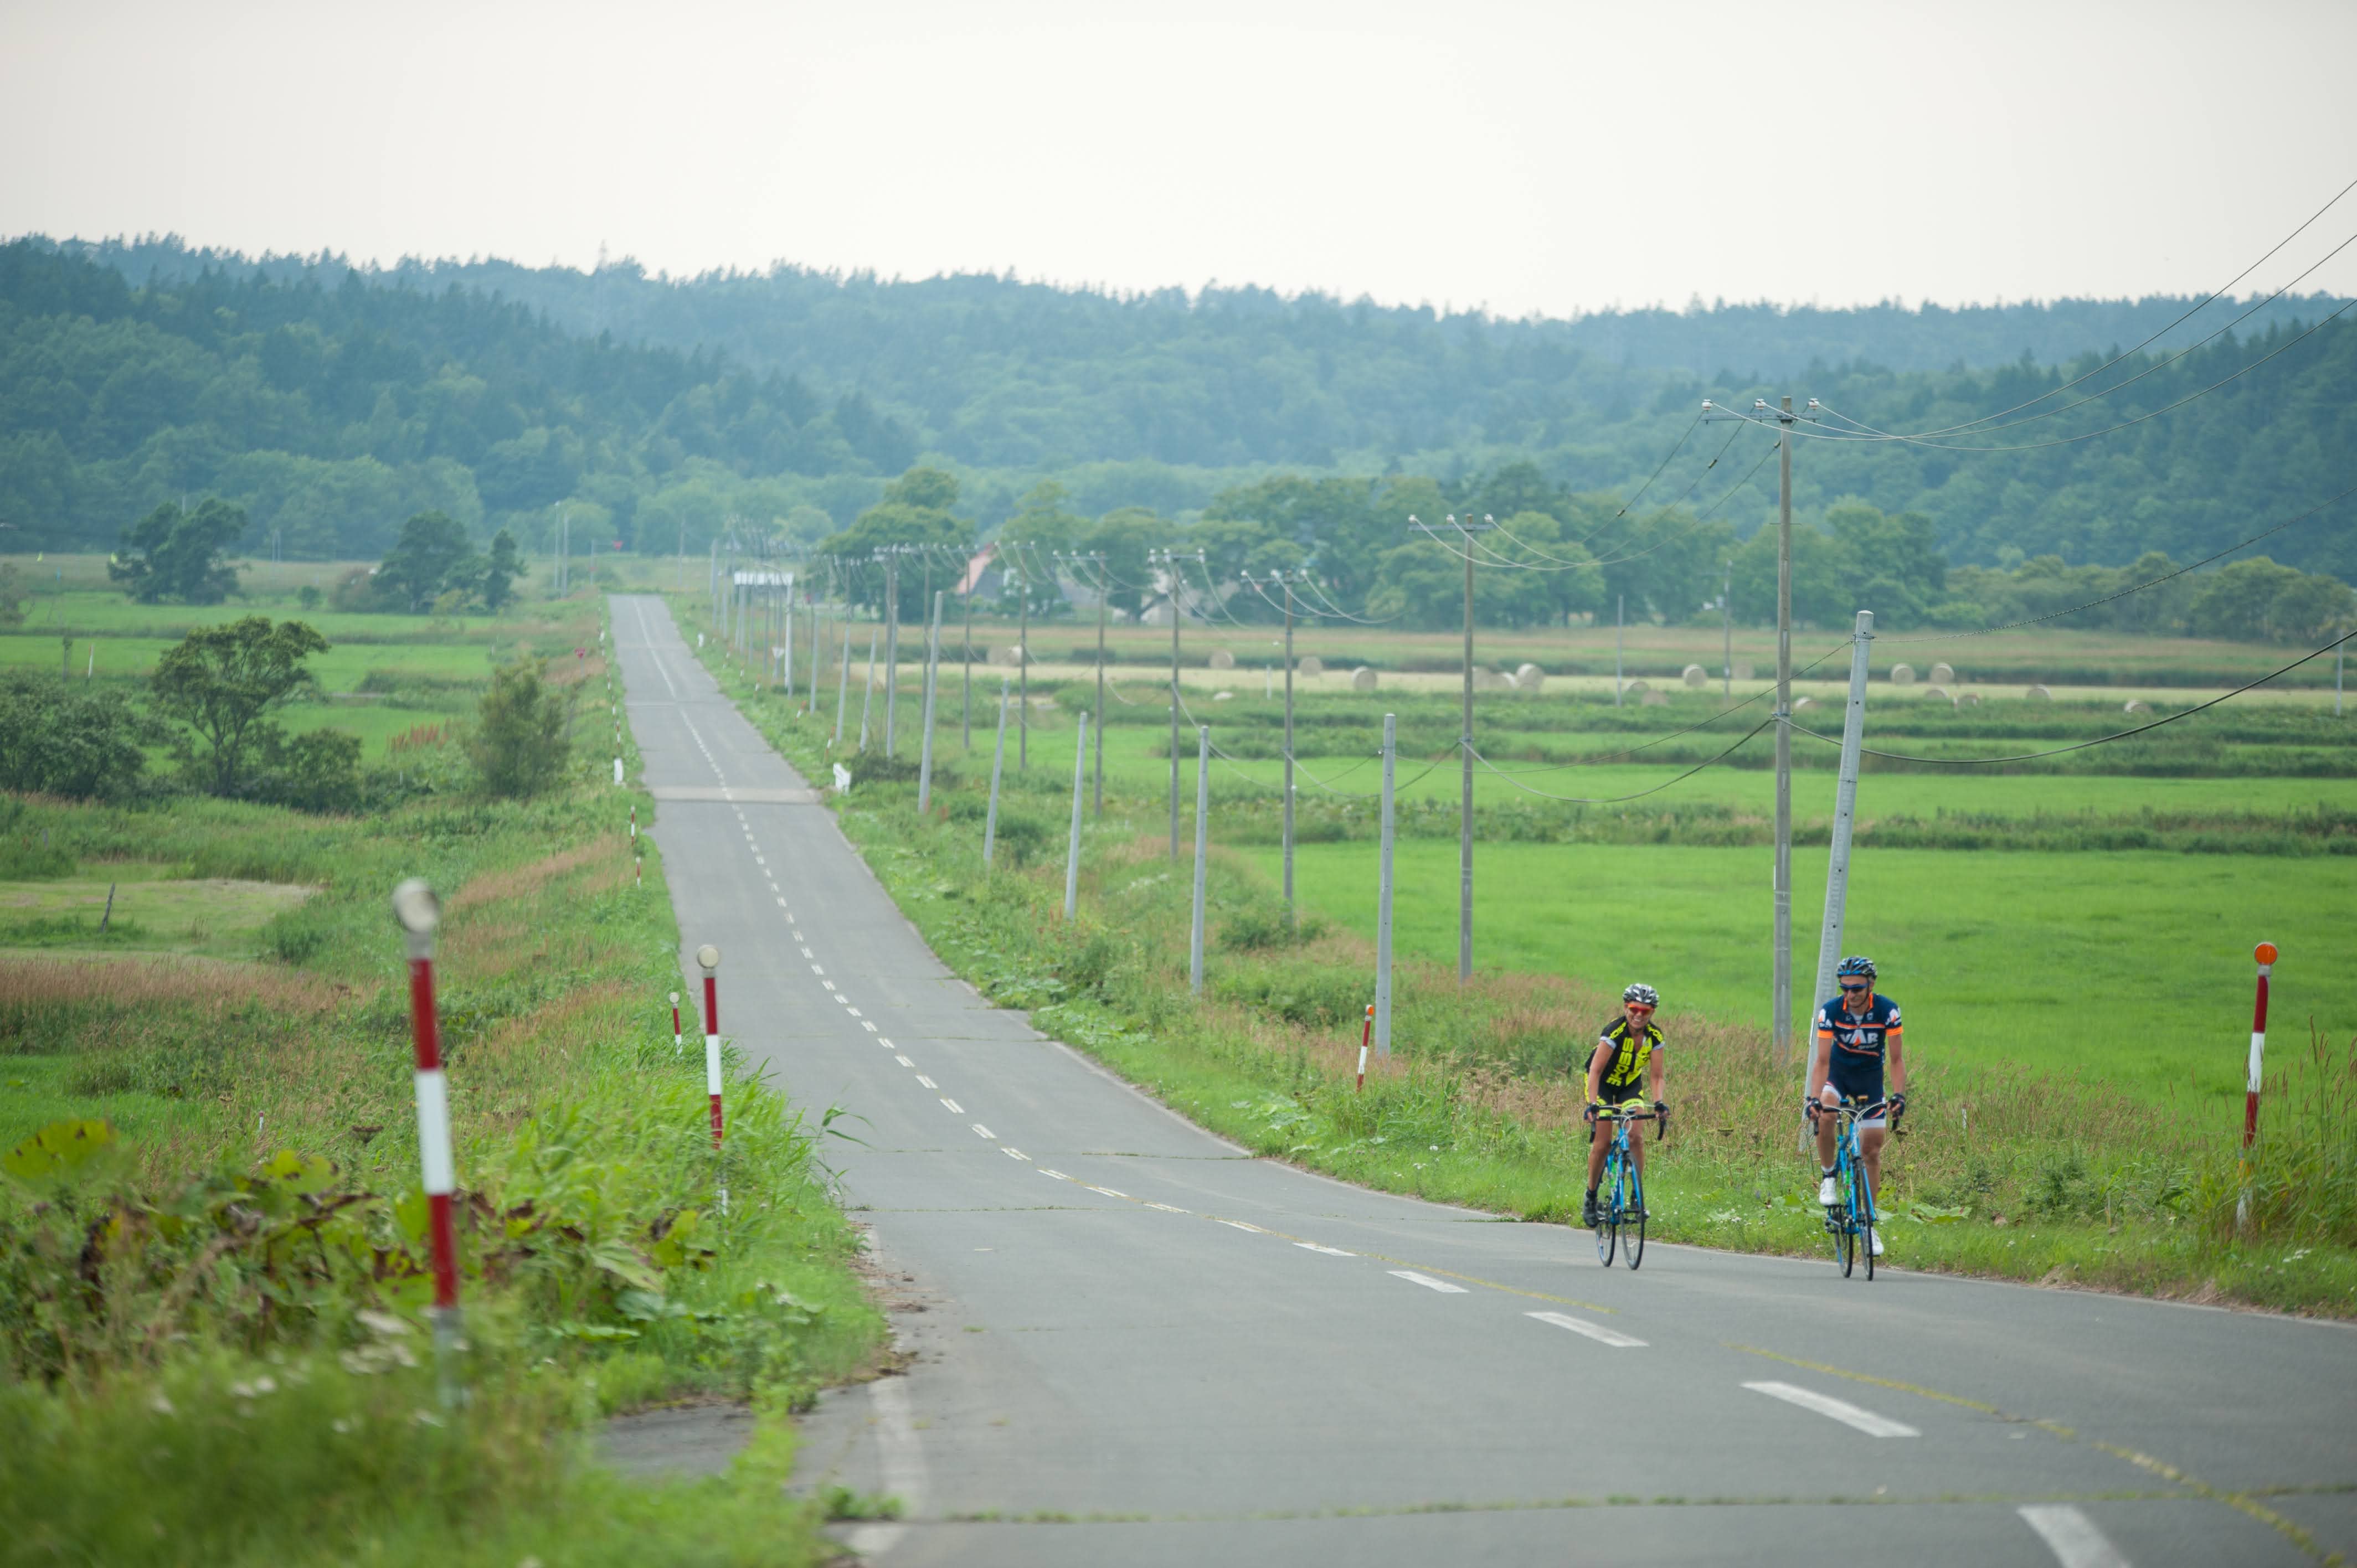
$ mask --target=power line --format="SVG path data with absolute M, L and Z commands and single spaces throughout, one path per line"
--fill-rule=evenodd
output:
M 1775 715 L 1761 722 L 1721 753 L 1694 766 L 1659 785 L 1624 796 L 1609 798 L 1582 798 L 1560 796 L 1522 784 L 1510 774 L 1497 768 L 1468 743 L 1466 748 L 1485 769 L 1507 781 L 1511 786 L 1526 793 L 1566 803 L 1589 804 L 1617 804 L 1646 797 L 1664 790 L 1722 761 L 1777 722 Z
M 2180 315 L 2132 347 L 2072 381 L 2006 410 L 1952 426 L 1914 433 L 1918 437 L 1955 434 L 2001 419 L 2073 388 L 2133 357 L 2221 297 L 2298 237 L 2352 190 L 2357 190 L 2357 180 L 2352 180 L 2268 251 L 2216 290 L 2202 297 Z M 2279 288 L 2269 301 L 2285 292 Z
M 2192 707 L 2138 726 L 2067 746 L 2012 757 L 1964 758 L 1910 756 L 1865 747 L 1864 754 L 1894 760 L 1937 766 L 1986 766 L 2032 760 L 2082 750 L 2147 732 L 2192 716 L 2275 680 L 2357 638 L 2357 631 L 2349 632 L 2300 658 L 2254 681 Z M 1800 732 L 1837 746 L 1842 744 L 1839 739 L 1795 725 Z
M 1904 638 L 1877 638 L 1883 642 L 1900 643 L 1955 640 L 1991 634 L 2038 624 L 2084 611 L 2176 579 L 2320 513 L 2357 491 L 2357 485 L 2352 485 L 2307 510 L 2178 570 L 2087 602 L 2036 617 L 1970 631 L 1933 633 Z

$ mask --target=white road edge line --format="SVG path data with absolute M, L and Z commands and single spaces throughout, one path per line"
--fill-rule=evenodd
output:
M 1357 1254 L 1345 1251 L 1309 1241 L 1295 1241 L 1296 1246 L 1322 1254 L 1343 1257 L 1356 1256 Z
M 1874 1437 L 1920 1437 L 1919 1430 L 1847 1402 L 1782 1381 L 1745 1381 L 1744 1388 L 1833 1419 Z
M 1644 1348 L 1647 1342 L 1602 1325 L 1551 1311 L 1532 1311 L 1525 1314 L 1528 1317 L 1566 1329 L 1613 1348 Z
M 2021 1506 L 2016 1511 L 2042 1540 L 2063 1568 L 2131 1568 L 2127 1560 L 2078 1508 L 2061 1505 Z
M 1469 1294 L 1466 1287 L 1444 1281 L 1410 1270 L 1392 1270 L 1387 1272 L 1393 1275 L 1437 1292 L 1448 1294 Z
M 878 1378 L 869 1384 L 883 1487 L 887 1493 L 898 1498 L 908 1514 L 919 1512 L 925 1500 L 927 1471 L 916 1428 L 910 1414 L 906 1378 Z M 867 1555 L 883 1553 L 898 1543 L 909 1530 L 906 1523 L 861 1524 L 846 1533 L 845 1542 L 853 1551 Z

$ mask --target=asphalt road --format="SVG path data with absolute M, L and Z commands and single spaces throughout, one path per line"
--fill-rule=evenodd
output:
M 839 1102 L 869 1119 L 869 1148 L 834 1151 L 892 1285 L 909 1373 L 830 1396 L 806 1423 L 799 1485 L 832 1480 L 904 1499 L 907 1521 L 855 1528 L 851 1544 L 890 1563 L 1813 1563 L 1859 1553 L 1897 1563 L 1990 1564 L 2298 1563 L 2357 1550 L 2357 1331 L 2335 1324 L 1907 1273 L 1844 1280 L 1831 1264 L 1654 1245 L 1640 1272 L 1599 1268 L 1587 1235 L 1368 1192 L 1256 1158 L 1189 1123 L 978 995 L 933 957 L 796 775 L 720 695 L 656 598 L 617 597 L 614 639 L 687 953 L 705 940 L 722 948 L 722 1027 L 806 1104 Z

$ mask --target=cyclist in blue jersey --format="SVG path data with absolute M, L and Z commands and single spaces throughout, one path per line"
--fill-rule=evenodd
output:
M 1841 993 L 1824 1002 L 1816 1014 L 1813 1084 L 1816 1088 L 1805 1106 L 1815 1123 L 1822 1174 L 1818 1201 L 1830 1208 L 1843 1201 L 1835 1181 L 1836 1143 L 1843 1119 L 1833 1112 L 1846 1104 L 1859 1110 L 1883 1101 L 1886 1056 L 1891 1079 L 1886 1113 L 1857 1121 L 1858 1146 L 1870 1195 L 1880 1193 L 1879 1163 L 1889 1122 L 1904 1112 L 1906 1078 L 1901 1042 L 1901 1015 L 1897 1003 L 1875 992 L 1876 965 L 1863 955 L 1844 958 L 1835 970 Z M 1871 1233 L 1872 1251 L 1878 1257 L 1884 1251 L 1879 1224 Z
M 1624 992 L 1624 1013 L 1602 1030 L 1587 1070 L 1587 1116 L 1591 1144 L 1582 1224 L 1592 1229 L 1597 1223 L 1598 1187 L 1610 1140 L 1598 1135 L 1597 1114 L 1604 1106 L 1642 1105 L 1648 1072 L 1658 1131 L 1668 1112 L 1663 1098 L 1664 1072 L 1663 1032 L 1652 1022 L 1660 999 L 1653 987 L 1641 983 L 1629 985 Z M 1641 1179 L 1645 1161 L 1641 1122 L 1629 1125 L 1631 1147 Z

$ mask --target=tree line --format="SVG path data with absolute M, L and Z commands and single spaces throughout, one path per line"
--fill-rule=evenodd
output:
M 2178 360 L 2148 351 L 2105 370 L 2092 332 L 2148 330 L 2158 303 L 1966 311 L 1771 312 L 1746 306 L 1679 317 L 1758 364 L 1813 341 L 1832 355 L 1775 387 L 1750 371 L 1611 351 L 1587 322 L 1513 322 L 1235 289 L 1123 298 L 979 277 L 906 285 L 780 271 L 672 283 L 619 266 L 586 275 L 490 264 L 362 274 L 331 257 L 255 264 L 156 245 L 70 252 L 34 241 L 0 248 L 0 510 L 33 547 L 112 542 L 125 522 L 185 492 L 212 491 L 247 510 L 262 540 L 307 556 L 379 557 L 410 515 L 439 510 L 484 542 L 506 526 L 524 551 L 545 547 L 558 507 L 572 514 L 575 538 L 654 553 L 702 550 L 748 522 L 810 544 L 854 523 L 918 456 L 959 477 L 965 510 L 986 529 L 1022 516 L 1049 482 L 1076 516 L 1139 508 L 1189 522 L 1218 521 L 1219 497 L 1277 478 L 1391 488 L 1422 476 L 1448 494 L 1523 463 L 1572 495 L 1648 494 L 1751 535 L 1774 510 L 1762 433 L 1695 424 L 1704 397 L 1738 407 L 1790 389 L 1865 424 L 1906 433 L 1989 421 L 1996 428 L 1908 443 L 1803 438 L 1794 470 L 1800 508 L 1821 518 L 1845 499 L 1930 520 L 1938 548 L 1953 562 L 1996 568 L 2007 552 L 2119 567 L 2153 550 L 2191 560 L 2345 487 L 2340 463 L 2357 443 L 2357 329 L 2342 320 L 2303 337 L 2327 301 L 2285 302 Z M 2291 567 L 2357 576 L 2357 532 L 2323 519 L 2269 545 Z M 2027 402 L 2031 414 L 2094 393 L 2087 407 L 2018 426 L 1990 417 Z M 2232 317 L 2213 305 L 2172 341 Z M 1945 368 L 1921 368 L 1932 342 L 1958 349 Z M 2011 333 L 2026 352 L 1989 362 Z

